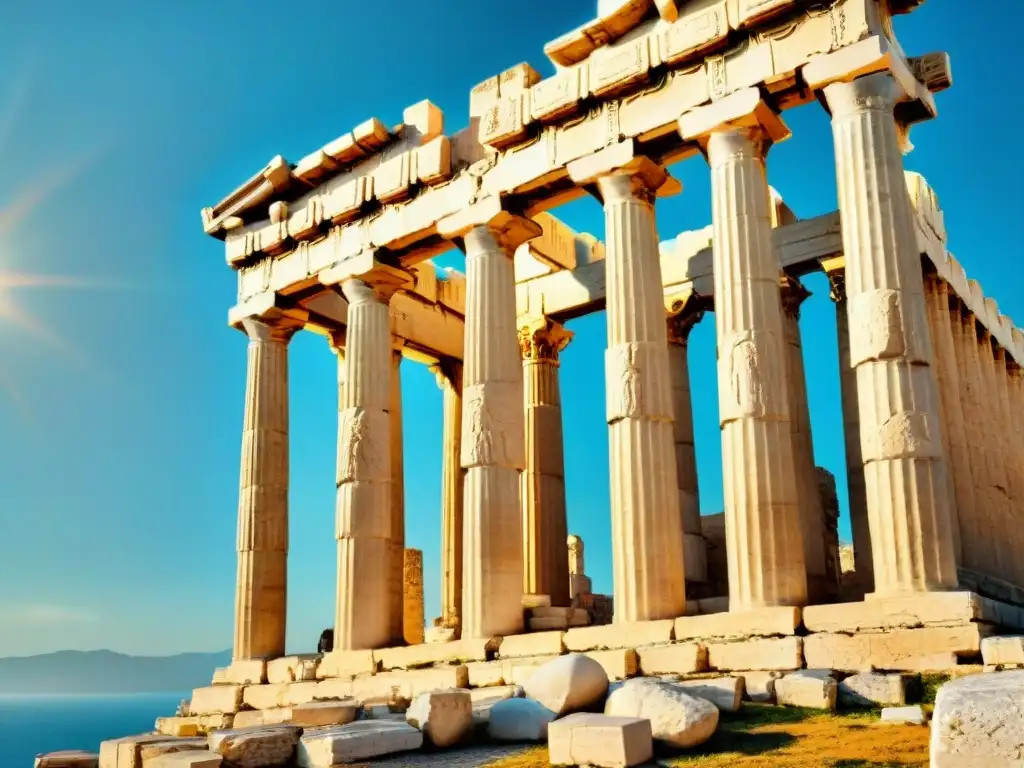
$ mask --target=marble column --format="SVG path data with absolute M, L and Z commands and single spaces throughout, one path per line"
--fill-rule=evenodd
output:
M 462 600 L 463 516 L 463 471 L 461 465 L 462 411 L 462 363 L 446 359 L 432 368 L 443 394 L 442 469 L 442 516 L 441 559 L 442 569 L 440 626 L 459 630 Z
M 950 314 L 949 285 L 935 274 L 926 277 L 925 284 L 936 376 L 940 398 L 943 441 L 943 448 L 949 462 L 947 474 L 950 498 L 954 500 L 957 512 L 956 523 L 953 527 L 955 556 L 958 564 L 963 564 L 962 534 L 964 518 L 973 519 L 975 515 L 973 479 L 971 473 L 971 453 L 966 441 L 960 383 L 961 373 L 957 365 Z
M 986 413 L 988 405 L 983 384 L 975 317 L 969 309 L 958 302 L 955 311 L 951 310 L 952 323 L 960 380 L 966 442 L 971 453 L 969 468 L 973 482 L 975 518 L 967 518 L 962 540 L 963 560 L 965 567 L 995 576 L 1002 571 L 1001 555 L 994 538 L 990 534 L 997 524 L 996 508 L 991 492 L 991 443 L 987 436 L 988 425 Z
M 837 342 L 847 479 L 849 512 L 854 551 L 854 564 L 858 588 L 868 593 L 874 589 L 873 563 L 870 529 L 868 519 L 864 467 L 861 455 L 860 418 L 857 391 L 857 374 L 850 361 L 850 337 L 844 276 L 845 268 L 842 263 L 823 263 L 830 282 L 830 296 L 836 306 Z
M 395 645 L 405 642 L 403 613 L 405 538 L 404 459 L 401 376 L 402 351 L 399 347 L 391 352 L 391 363 L 389 397 L 391 488 L 391 514 L 390 577 L 391 634 Z
M 339 405 L 336 536 L 338 544 L 338 576 L 334 651 L 361 650 L 387 647 L 393 640 L 394 591 L 392 587 L 391 558 L 392 532 L 391 387 L 384 384 L 392 375 L 392 345 L 388 304 L 395 287 L 378 287 L 358 279 L 347 279 L 341 287 L 349 303 L 344 364 L 339 366 L 340 391 L 344 399 Z
M 809 604 L 832 603 L 838 596 L 838 584 L 835 572 L 829 573 L 828 563 L 831 559 L 826 556 L 826 537 L 825 516 L 815 464 L 801 335 L 799 321 L 801 304 L 810 294 L 798 280 L 787 278 L 782 288 L 783 324 L 783 336 L 786 346 L 786 371 L 794 470 L 796 479 L 797 501 L 801 521 Z
M 680 134 L 701 143 L 711 169 L 714 293 L 717 340 L 719 411 L 721 429 L 725 527 L 729 581 L 729 611 L 739 612 L 771 606 L 804 605 L 807 599 L 807 578 L 795 471 L 780 288 L 781 266 L 771 237 L 774 208 L 766 176 L 766 155 L 774 140 L 788 137 L 788 130 L 755 89 L 747 89 L 680 118 Z
M 939 415 L 939 399 L 933 371 L 921 264 L 916 241 L 914 217 L 906 185 L 893 108 L 902 95 L 893 76 L 880 72 L 823 89 L 832 115 L 849 312 L 851 362 L 857 373 L 863 457 L 874 565 L 875 595 L 884 596 L 953 588 L 958 584 Z
M 246 317 L 241 326 L 249 338 L 242 444 L 237 539 L 237 568 L 233 660 L 269 659 L 284 656 L 287 609 L 288 499 L 289 458 L 288 449 L 288 383 L 287 344 L 299 325 Z
M 522 475 L 524 590 L 525 595 L 547 595 L 553 606 L 569 606 L 569 577 L 566 544 L 568 533 L 567 527 L 561 402 L 559 388 L 559 355 L 572 338 L 572 333 L 546 317 L 521 324 L 519 335 L 523 364 L 526 455 L 526 468 Z
M 520 474 L 525 464 L 522 363 L 518 346 L 516 300 L 513 258 L 517 246 L 540 233 L 540 227 L 528 220 L 501 213 L 482 224 L 473 225 L 464 235 L 467 287 L 464 356 L 463 412 L 461 458 L 464 470 L 463 585 L 462 637 L 481 638 L 521 633 L 524 626 L 522 524 L 520 501 Z
M 576 180 L 589 175 L 594 179 L 605 211 L 606 249 L 606 314 L 608 345 L 605 356 L 606 407 L 609 430 L 609 455 L 613 573 L 616 623 L 679 617 L 685 614 L 685 566 L 673 432 L 674 409 L 654 201 L 657 190 L 670 179 L 664 169 L 645 157 L 632 155 L 632 146 L 624 144 L 611 148 L 611 155 L 594 154 L 599 170 L 593 176 L 586 157 L 577 167 Z
M 1005 578 L 1016 584 L 1024 584 L 1024 564 L 1019 556 L 1021 549 L 1021 519 L 1020 512 L 1021 490 L 1021 481 L 1015 448 L 1016 439 L 1014 433 L 1020 427 L 1015 427 L 1009 401 L 1010 376 L 1007 367 L 1007 356 L 1005 350 L 994 340 L 993 347 L 994 362 L 993 379 L 996 398 L 994 402 L 998 426 L 997 436 L 999 448 L 1003 454 L 1007 481 L 1006 492 L 1007 502 L 1006 537 L 1006 543 L 1013 554 L 1009 559 L 1010 569 Z
M 674 419 L 673 434 L 675 449 L 677 483 L 682 522 L 686 582 L 695 584 L 707 582 L 707 544 L 702 535 L 690 379 L 688 363 L 688 338 L 692 329 L 703 317 L 705 311 L 697 306 L 697 300 L 693 296 L 677 311 L 667 316 L 667 331 L 670 379 L 672 386 Z
M 996 559 L 999 564 L 998 578 L 1012 582 L 1018 555 L 1005 532 L 1011 530 L 1015 523 L 1008 494 L 1009 480 L 1007 469 L 1007 459 L 1001 437 L 1001 421 L 997 383 L 995 355 L 993 347 L 994 341 L 988 329 L 977 323 L 978 351 L 981 374 L 980 388 L 984 405 L 985 440 L 988 444 L 990 483 L 988 490 L 995 525 L 988 531 L 997 549 Z

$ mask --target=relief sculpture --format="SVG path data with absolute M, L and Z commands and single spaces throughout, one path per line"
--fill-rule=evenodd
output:
M 346 410 L 342 415 L 342 423 L 339 430 L 339 483 L 355 481 L 367 469 L 375 465 L 378 452 L 369 428 L 367 413 L 363 408 Z

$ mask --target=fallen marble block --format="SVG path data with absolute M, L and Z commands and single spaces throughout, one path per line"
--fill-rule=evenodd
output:
M 1024 748 L 1024 672 L 1009 671 L 977 674 L 948 682 L 939 689 L 932 718 L 930 752 L 931 768 L 965 768 L 969 766 L 983 766 L 987 768 L 1008 768 L 1020 766 Z
M 549 728 L 549 760 L 551 765 L 570 766 L 593 766 L 597 768 L 627 768 L 645 763 L 653 757 L 653 740 L 650 720 L 585 713 L 577 713 L 552 723 Z
M 307 733 L 300 739 L 296 763 L 301 768 L 330 768 L 338 764 L 366 760 L 394 753 L 419 749 L 423 744 L 423 733 L 407 723 L 387 720 L 366 720 Z

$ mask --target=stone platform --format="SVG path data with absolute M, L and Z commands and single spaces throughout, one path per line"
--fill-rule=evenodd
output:
M 320 701 L 357 700 L 367 706 L 401 706 L 422 692 L 451 688 L 484 689 L 522 685 L 537 666 L 568 652 L 582 653 L 598 661 L 613 681 L 638 676 L 700 677 L 719 673 L 749 674 L 759 686 L 783 673 L 806 669 L 845 672 L 956 672 L 957 667 L 982 664 L 982 641 L 1024 630 L 1024 610 L 967 592 L 948 592 L 901 598 L 869 598 L 861 602 L 818 606 L 769 608 L 756 611 L 685 616 L 676 619 L 574 628 L 503 637 L 425 644 L 368 651 L 341 652 L 236 663 L 215 672 L 213 685 L 194 691 L 188 717 L 162 718 L 157 727 L 162 734 L 191 735 L 227 727 L 240 712 L 243 722 L 278 722 L 290 709 Z

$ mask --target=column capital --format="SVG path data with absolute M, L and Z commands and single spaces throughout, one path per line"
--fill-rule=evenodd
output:
M 781 283 L 780 295 L 783 311 L 792 318 L 799 319 L 801 304 L 812 294 L 802 283 L 801 281 L 785 273 L 780 281 Z
M 772 145 L 790 137 L 791 133 L 781 118 L 763 99 L 759 89 L 753 87 L 742 90 L 709 105 L 698 107 L 682 115 L 677 122 L 679 133 L 684 140 L 697 141 L 705 151 L 709 153 L 712 142 L 731 152 L 737 151 L 734 145 L 737 139 L 752 142 L 762 158 Z
M 590 155 L 570 162 L 566 167 L 571 179 L 579 186 L 589 187 L 591 192 L 604 201 L 633 198 L 640 199 L 652 204 L 655 197 L 662 197 L 678 194 L 682 189 L 681 184 L 669 174 L 667 170 L 646 156 L 637 153 L 634 140 L 628 140 L 607 147 Z
M 574 335 L 560 324 L 545 317 L 520 319 L 519 340 L 523 360 L 557 364 L 560 352 L 568 345 Z
M 277 342 L 287 344 L 295 334 L 304 327 L 304 322 L 298 319 L 285 316 L 279 317 L 258 317 L 250 316 L 240 320 L 240 328 L 247 335 L 251 342 Z
M 435 377 L 437 385 L 442 391 L 449 387 L 454 387 L 461 390 L 462 368 L 462 361 L 457 360 L 450 358 L 443 358 L 438 361 L 429 365 L 428 369 Z
M 542 227 L 531 219 L 506 210 L 500 197 L 496 195 L 490 195 L 470 205 L 464 209 L 440 220 L 437 225 L 438 234 L 449 240 L 465 238 L 475 230 L 485 228 L 495 239 L 504 251 L 511 257 L 520 245 L 542 234 Z
M 376 299 L 386 304 L 395 292 L 414 283 L 414 276 L 405 270 L 382 261 L 377 251 L 372 249 L 362 251 L 353 257 L 345 259 L 319 272 L 318 277 L 321 284 L 327 287 L 340 285 L 343 294 L 350 303 L 354 301 L 348 294 L 347 283 L 357 282 L 366 286 L 376 295 Z M 359 293 L 363 300 L 370 300 L 365 293 Z
M 308 311 L 287 301 L 272 291 L 268 291 L 232 308 L 229 312 L 229 325 L 249 335 L 252 340 L 261 340 L 252 334 L 259 331 L 259 326 L 267 326 L 269 335 L 277 334 L 279 340 L 288 340 L 296 332 L 304 328 L 309 319 Z M 256 331 L 249 331 L 250 326 Z
M 689 334 L 694 326 L 703 319 L 705 312 L 705 307 L 700 295 L 690 290 L 685 295 L 674 298 L 666 303 L 666 319 L 668 343 L 683 346 L 687 344 Z
M 820 259 L 819 262 L 829 281 L 830 287 L 830 298 L 837 303 L 842 302 L 846 300 L 845 276 L 845 257 L 843 255 Z
M 341 285 L 342 292 L 350 306 L 373 302 L 387 305 L 396 292 L 408 284 L 401 275 L 408 275 L 404 271 L 387 268 L 387 272 L 383 269 L 370 275 L 346 278 Z

